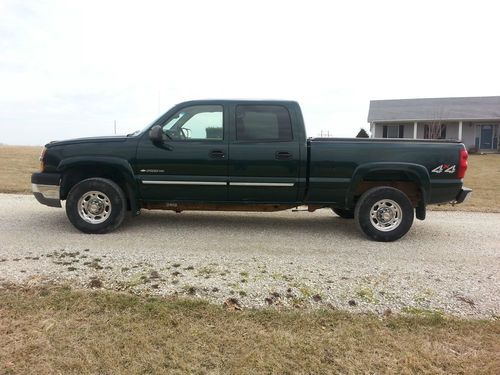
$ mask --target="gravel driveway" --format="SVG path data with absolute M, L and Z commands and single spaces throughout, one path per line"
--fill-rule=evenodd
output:
M 353 221 L 341 219 L 328 210 L 320 210 L 313 214 L 305 212 L 252 213 L 186 212 L 179 214 L 168 212 L 144 210 L 139 217 L 127 220 L 119 230 L 107 235 L 85 235 L 75 230 L 66 218 L 64 210 L 42 206 L 31 196 L 0 194 L 0 282 L 19 282 L 32 284 L 48 280 L 67 281 L 77 286 L 123 290 L 131 292 L 164 295 L 190 295 L 219 303 L 230 299 L 244 308 L 265 306 L 305 308 L 324 307 L 358 311 L 373 311 L 381 314 L 400 311 L 411 314 L 448 314 L 470 317 L 498 318 L 500 314 L 500 214 L 451 212 L 429 212 L 426 222 L 417 221 L 406 237 L 394 243 L 379 243 L 370 241 L 359 234 Z

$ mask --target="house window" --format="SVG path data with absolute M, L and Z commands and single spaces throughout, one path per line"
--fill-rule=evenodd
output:
M 383 138 L 403 138 L 404 136 L 404 125 L 384 125 L 383 128 Z
M 425 124 L 424 129 L 424 139 L 446 139 L 446 124 Z

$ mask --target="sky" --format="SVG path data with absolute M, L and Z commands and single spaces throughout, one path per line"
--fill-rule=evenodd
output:
M 367 117 L 370 100 L 431 97 L 500 95 L 500 28 L 498 24 L 500 1 L 425 0 L 413 1 L 294 1 L 242 1 L 147 1 L 87 1 L 0 0 L 0 144 L 41 145 L 50 141 L 77 137 L 113 134 L 115 120 L 118 134 L 125 134 L 144 127 L 175 104 L 186 100 L 216 98 L 285 99 L 296 100 L 301 104 L 309 137 L 322 133 L 337 137 L 355 136 L 361 127 L 368 129 Z

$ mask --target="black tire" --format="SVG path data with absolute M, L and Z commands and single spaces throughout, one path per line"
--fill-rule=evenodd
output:
M 391 187 L 376 187 L 367 191 L 361 196 L 356 205 L 354 213 L 357 226 L 367 236 L 376 241 L 387 242 L 394 241 L 402 237 L 408 232 L 412 225 L 414 218 L 414 211 L 411 202 L 405 194 L 399 190 Z
M 66 204 L 66 214 L 71 223 L 79 230 L 85 233 L 96 234 L 102 234 L 110 232 L 114 230 L 120 226 L 124 219 L 127 207 L 125 195 L 120 187 L 113 181 L 103 178 L 90 178 L 81 181 L 72 187 L 67 197 Z
M 343 219 L 354 219 L 354 210 L 345 209 L 333 208 L 333 212 Z

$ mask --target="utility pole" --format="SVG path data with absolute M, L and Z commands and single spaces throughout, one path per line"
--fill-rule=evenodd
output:
M 116 136 L 116 129 L 117 131 L 116 124 L 116 120 L 114 120 L 114 133 Z
M 161 97 L 161 93 L 159 89 L 158 94 L 158 115 L 160 115 L 161 108 L 160 101 Z

